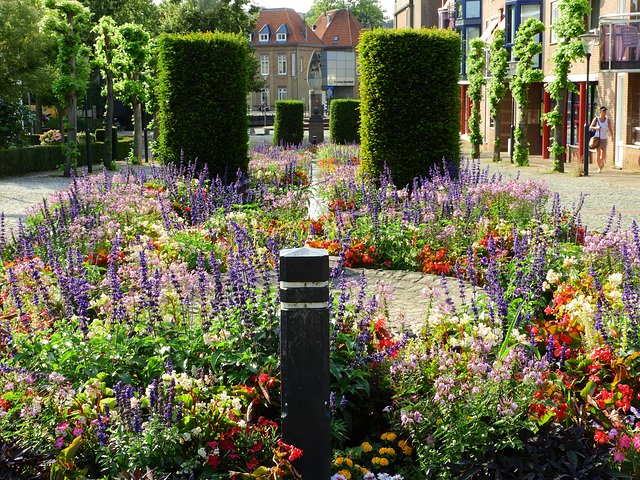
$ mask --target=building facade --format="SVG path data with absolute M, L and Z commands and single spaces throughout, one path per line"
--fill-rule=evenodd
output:
M 266 106 L 273 111 L 275 101 L 290 99 L 301 100 L 305 105 L 308 114 L 311 110 L 312 93 L 307 82 L 310 61 L 316 56 L 321 59 L 320 63 L 322 78 L 322 104 L 326 106 L 332 98 L 359 98 L 359 76 L 357 70 L 357 54 L 356 49 L 362 27 L 352 13 L 345 9 L 340 9 L 323 12 L 311 28 L 294 9 L 287 8 L 261 9 L 255 30 L 251 36 L 251 43 L 256 52 L 256 57 L 260 63 L 260 75 L 266 82 L 266 87 L 262 92 L 250 94 L 249 106 L 253 110 L 260 110 Z
M 567 95 L 563 133 L 567 150 L 565 161 L 582 162 L 586 139 L 584 125 L 596 116 L 600 106 L 607 106 L 609 119 L 613 121 L 615 137 L 607 149 L 607 165 L 633 171 L 640 171 L 640 33 L 640 10 L 637 0 L 590 0 L 591 14 L 584 17 L 585 29 L 596 33 L 599 40 L 591 53 L 588 76 L 584 57 L 572 65 L 569 78 L 577 90 Z M 470 40 L 478 37 L 490 43 L 494 29 L 503 29 L 505 33 L 505 46 L 512 62 L 516 60 L 511 53 L 519 26 L 531 17 L 539 19 L 547 29 L 535 40 L 542 44 L 543 51 L 533 66 L 543 70 L 545 79 L 540 83 L 530 85 L 528 103 L 525 107 L 527 127 L 527 139 L 530 145 L 530 153 L 548 158 L 552 132 L 541 119 L 543 114 L 552 110 L 555 106 L 544 86 L 553 79 L 551 58 L 558 42 L 550 27 L 557 17 L 558 0 L 436 0 L 436 4 L 429 0 L 421 0 L 421 8 L 437 12 L 439 28 L 453 28 L 461 35 L 463 52 L 461 71 L 461 135 L 467 134 L 471 103 L 467 95 L 466 66 L 465 57 Z M 481 126 L 484 138 L 483 150 L 491 151 L 496 134 L 500 137 L 503 151 L 508 152 L 511 128 L 515 123 L 516 106 L 509 91 L 500 107 L 501 125 L 500 132 L 496 132 L 490 119 L 487 99 L 481 102 L 482 122 Z M 410 0 L 396 0 L 393 25 L 402 26 Z M 595 152 L 590 153 L 592 166 Z

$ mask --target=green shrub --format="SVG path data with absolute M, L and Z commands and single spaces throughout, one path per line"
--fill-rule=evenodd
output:
M 297 100 L 281 100 L 275 102 L 275 115 L 273 145 L 298 145 L 302 142 L 304 134 L 304 102 Z
M 336 99 L 331 102 L 329 130 L 330 136 L 333 142 L 341 144 L 360 143 L 360 136 L 359 132 L 360 124 L 360 101 L 352 99 Z
M 358 47 L 361 78 L 361 124 L 360 128 L 362 169 L 377 179 L 386 165 L 391 171 L 394 181 L 399 188 L 411 183 L 416 176 L 427 176 L 434 164 L 439 164 L 443 159 L 458 164 L 460 153 L 460 91 L 458 86 L 461 47 L 459 35 L 451 30 L 426 29 L 414 30 L 410 29 L 390 30 L 378 29 L 362 33 Z
M 63 146 L 59 145 L 54 145 L 50 146 L 38 146 L 0 150 L 0 177 L 21 175 L 32 172 L 54 170 L 60 165 L 65 163 L 66 158 L 64 154 Z
M 158 151 L 163 162 L 195 162 L 197 170 L 201 170 L 206 165 L 211 176 L 219 175 L 232 181 L 238 169 L 246 172 L 248 165 L 248 140 L 247 98 L 249 77 L 248 68 L 248 40 L 239 34 L 205 32 L 182 35 L 164 35 L 159 38 L 158 75 L 158 95 L 160 131 L 158 142 Z
M 96 129 L 95 133 L 96 141 L 104 143 L 105 139 L 105 129 L 103 128 L 98 128 L 100 129 Z M 112 127 L 112 139 L 113 145 L 116 145 L 118 141 L 118 131 L 116 126 Z

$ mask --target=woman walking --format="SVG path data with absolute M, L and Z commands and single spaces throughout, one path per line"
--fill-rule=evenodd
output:
M 608 134 L 613 140 L 613 136 L 612 122 L 606 117 L 607 108 L 603 106 L 600 109 L 600 114 L 598 117 L 594 118 L 590 126 L 591 129 L 596 131 L 595 136 L 600 138 L 599 146 L 596 148 L 597 152 L 597 159 L 598 173 L 601 173 L 606 159 L 606 152 L 608 140 Z

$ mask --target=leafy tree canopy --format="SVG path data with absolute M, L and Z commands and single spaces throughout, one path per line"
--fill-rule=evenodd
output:
M 53 39 L 42 32 L 38 26 L 44 13 L 40 0 L 1 0 L 0 5 L 0 97 L 9 100 L 16 100 L 28 91 L 35 92 L 45 89 L 50 80 L 46 70 L 48 56 L 46 51 L 54 47 L 55 43 Z
M 308 24 L 312 25 L 323 12 L 336 9 L 349 9 L 365 28 L 374 28 L 382 26 L 385 21 L 385 16 L 379 0 L 315 0 L 310 11 L 306 13 L 304 17 Z
M 259 7 L 250 4 L 250 0 L 165 0 L 158 6 L 160 17 L 160 25 L 162 33 L 171 33 L 184 34 L 198 31 L 202 32 L 219 30 L 223 32 L 244 34 L 248 36 L 254 29 Z
M 130 23 L 142 25 L 145 30 L 154 34 L 158 33 L 159 12 L 157 7 L 152 0 L 81 0 L 82 4 L 90 9 L 93 15 L 92 20 L 97 23 L 102 17 L 107 16 L 111 17 L 117 25 L 122 25 L 126 23 Z

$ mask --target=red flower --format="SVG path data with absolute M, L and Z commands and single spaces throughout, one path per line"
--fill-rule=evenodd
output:
M 207 465 L 210 465 L 216 468 L 220 465 L 221 461 L 221 460 L 218 455 L 209 455 L 207 463 Z
M 600 430 L 596 430 L 594 437 L 594 438 L 598 443 L 602 444 L 606 442 L 607 441 L 607 437 L 605 433 L 604 432 Z
M 251 452 L 255 452 L 259 451 L 263 448 L 263 444 L 262 441 L 258 440 L 254 446 L 249 448 L 250 453 Z
M 302 450 L 294 447 L 293 448 L 292 446 L 291 451 L 289 458 L 289 461 L 293 461 L 302 456 L 303 454 Z
M 256 469 L 259 465 L 259 461 L 254 457 L 252 457 L 250 461 L 246 463 L 246 466 L 249 471 L 252 471 Z

